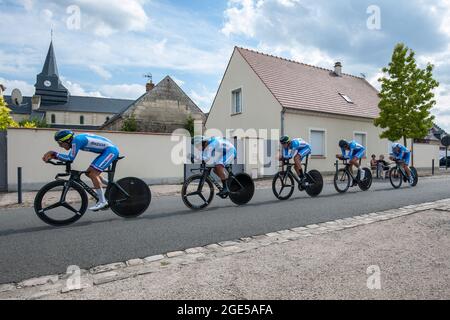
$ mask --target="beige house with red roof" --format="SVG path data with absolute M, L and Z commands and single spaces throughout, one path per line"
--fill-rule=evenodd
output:
M 321 68 L 237 47 L 232 55 L 209 114 L 206 124 L 208 130 L 216 129 L 220 132 L 209 131 L 206 135 L 223 135 L 235 141 L 245 141 L 237 150 L 245 163 L 246 171 L 257 177 L 274 174 L 278 169 L 278 135 L 286 134 L 294 138 L 302 138 L 312 145 L 313 155 L 309 166 L 324 172 L 334 171 L 335 155 L 340 152 L 337 142 L 341 139 L 356 140 L 367 148 L 366 166 L 372 154 L 389 154 L 390 141 L 378 138 L 382 130 L 373 125 L 373 121 L 378 115 L 379 92 L 363 78 L 343 73 L 341 63 L 336 63 L 334 70 Z M 267 136 L 261 128 L 268 130 Z

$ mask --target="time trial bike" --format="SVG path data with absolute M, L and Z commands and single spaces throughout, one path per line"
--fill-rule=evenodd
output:
M 340 193 L 344 193 L 348 191 L 350 187 L 354 187 L 354 186 L 358 185 L 361 190 L 365 191 L 369 190 L 372 184 L 372 175 L 370 169 L 365 167 L 361 169 L 364 171 L 364 179 L 358 179 L 358 177 L 353 175 L 351 168 L 351 164 L 349 163 L 347 159 L 339 159 L 343 161 L 344 168 L 339 169 L 338 163 L 335 164 L 336 168 L 336 171 L 334 179 L 334 184 L 336 191 Z M 361 166 L 361 158 L 359 162 Z
M 199 168 L 195 169 L 191 169 L 191 172 L 199 171 L 199 173 L 191 176 L 184 182 L 181 193 L 184 204 L 189 208 L 193 210 L 200 210 L 209 206 L 214 197 L 214 185 L 220 192 L 224 189 L 212 174 L 213 166 L 208 166 L 203 161 Z M 228 195 L 221 197 L 225 199 L 229 197 L 232 202 L 238 205 L 245 205 L 253 198 L 255 187 L 253 180 L 248 174 L 242 173 L 234 174 L 232 171 L 232 165 L 227 165 L 225 168 L 228 174 L 227 184 L 230 191 Z
M 57 166 L 65 166 L 65 173 L 57 174 L 54 181 L 42 187 L 35 197 L 34 208 L 37 215 L 41 220 L 50 225 L 55 226 L 64 226 L 69 225 L 79 220 L 86 212 L 88 205 L 88 194 L 98 202 L 98 197 L 95 191 L 84 182 L 80 177 L 87 171 L 77 171 L 71 169 L 72 162 L 51 161 L 47 163 Z M 107 171 L 108 177 L 105 197 L 108 202 L 108 207 L 101 210 L 106 210 L 110 208 L 117 215 L 123 218 L 134 218 L 139 216 L 145 212 L 149 206 L 151 201 L 151 192 L 148 186 L 143 180 L 132 177 L 123 178 L 115 182 L 114 178 L 117 162 L 125 157 L 120 157 L 113 162 Z
M 396 165 L 391 168 L 389 172 L 389 177 L 391 185 L 396 189 L 400 188 L 403 182 L 407 182 L 409 181 L 408 176 L 404 168 L 403 169 L 404 161 L 402 160 L 399 160 L 395 161 Z M 410 184 L 413 188 L 414 187 L 418 184 L 418 175 L 417 171 L 414 167 L 410 167 L 410 171 L 413 178 L 413 182 L 414 183 Z
M 309 196 L 314 197 L 318 196 L 322 192 L 323 186 L 323 178 L 320 172 L 316 170 L 307 171 L 308 167 L 309 156 L 307 155 L 306 162 L 301 164 L 304 168 L 303 172 L 305 173 L 303 179 L 294 174 L 292 168 L 295 165 L 288 159 L 284 159 L 282 163 L 282 170 L 275 175 L 272 182 L 272 190 L 275 196 L 280 200 L 288 200 L 293 194 L 295 187 L 295 182 L 297 182 L 299 191 L 305 191 Z M 286 165 L 286 170 L 283 169 Z

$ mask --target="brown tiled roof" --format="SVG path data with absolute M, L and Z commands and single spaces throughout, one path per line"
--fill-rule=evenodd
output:
M 346 115 L 369 118 L 376 118 L 379 113 L 378 103 L 379 103 L 378 91 L 363 78 L 345 74 L 340 77 L 336 76 L 332 70 L 321 68 L 261 53 L 247 49 L 236 47 L 238 51 L 274 96 L 284 108 L 298 109 L 302 110 Z M 340 94 L 350 97 L 353 103 L 348 103 Z

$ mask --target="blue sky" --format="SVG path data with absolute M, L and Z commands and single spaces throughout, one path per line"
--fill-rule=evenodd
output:
M 423 66 L 429 61 L 436 65 L 435 76 L 442 85 L 436 92 L 438 104 L 434 111 L 438 124 L 450 131 L 450 0 L 399 0 L 395 1 L 383 0 L 194 0 L 187 1 L 175 0 L 53 0 L 0 0 L 0 82 L 6 85 L 8 94 L 13 88 L 19 88 L 26 94 L 32 94 L 36 74 L 41 71 L 50 40 L 50 29 L 54 30 L 54 43 L 60 75 L 72 94 L 135 99 L 144 92 L 144 73 L 152 73 L 155 83 L 167 75 L 171 75 L 203 110 L 208 111 L 235 45 L 241 46 L 332 69 L 335 61 L 343 61 L 344 72 L 359 75 L 363 72 L 369 81 L 378 88 L 377 79 L 380 75 L 380 69 L 389 62 L 393 47 L 398 42 L 403 42 L 416 51 L 418 63 Z M 373 6 L 379 9 L 379 28 L 373 28 L 367 23 L 373 15 Z M 75 23 L 74 8 L 79 10 L 80 24 Z

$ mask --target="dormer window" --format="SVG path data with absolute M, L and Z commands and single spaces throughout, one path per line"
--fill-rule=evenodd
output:
M 346 100 L 347 103 L 349 103 L 353 104 L 353 102 L 350 97 L 344 94 L 340 93 L 338 94 L 345 100 Z

